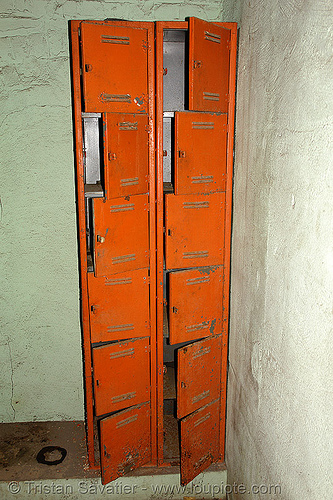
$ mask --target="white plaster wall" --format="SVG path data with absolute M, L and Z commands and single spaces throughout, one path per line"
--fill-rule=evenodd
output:
M 282 494 L 249 494 L 247 498 L 277 498 L 285 500 L 331 499 L 333 494 L 333 426 L 332 311 L 333 255 L 332 249 L 333 103 L 332 88 L 333 66 L 333 7 L 330 1 L 290 0 L 245 0 L 240 3 L 240 23 L 233 231 L 230 352 L 228 394 L 227 447 L 228 483 L 244 483 L 249 491 L 252 484 L 281 485 Z M 245 498 L 240 493 L 232 498 Z

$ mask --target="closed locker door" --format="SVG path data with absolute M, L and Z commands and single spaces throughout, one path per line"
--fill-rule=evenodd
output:
M 94 236 L 95 277 L 106 276 L 131 270 L 149 267 L 149 238 L 148 215 L 148 195 L 135 195 L 111 200 L 99 199 L 93 199 Z
M 112 112 L 135 113 L 147 113 L 148 99 L 148 36 L 147 29 L 114 23 L 113 25 L 99 24 L 87 21 L 81 23 L 82 64 L 83 89 L 85 112 Z
M 109 199 L 123 197 L 130 195 L 143 194 L 148 192 L 148 140 L 149 124 L 148 115 L 111 113 L 106 113 L 103 115 L 104 143 L 104 160 L 105 170 L 104 174 L 105 180 L 106 197 Z
M 88 274 L 88 289 L 90 316 L 91 343 L 107 342 L 124 339 L 150 336 L 149 305 L 149 282 L 148 269 L 141 269 L 104 277 L 97 278 L 91 273 Z
M 130 406 L 150 400 L 150 351 L 149 338 L 143 338 L 141 339 L 132 339 L 105 345 L 93 348 L 94 391 L 95 399 L 95 411 L 98 416 L 120 410 Z
M 224 236 L 223 231 L 224 225 L 225 193 L 208 193 L 197 195 L 177 195 L 169 194 L 165 196 L 166 202 L 165 208 L 166 226 L 166 240 L 165 249 L 166 269 L 172 269 L 203 266 L 219 265 L 223 263 L 223 250 Z
M 210 267 L 201 267 L 197 269 L 190 269 L 178 271 L 173 271 L 169 273 L 169 328 L 170 344 L 175 344 L 214 335 L 221 333 L 222 325 L 222 306 L 223 272 L 222 266 L 214 266 Z
M 178 358 L 177 377 L 177 417 L 182 418 L 216 399 L 220 397 L 221 355 L 221 335 L 207 338 L 186 346 L 179 349 L 177 354 Z
M 175 194 L 185 194 L 202 193 L 218 191 L 225 191 L 226 183 L 226 160 L 227 130 L 227 114 L 191 112 L 177 112 L 175 115 L 175 174 L 174 178 L 175 188 Z

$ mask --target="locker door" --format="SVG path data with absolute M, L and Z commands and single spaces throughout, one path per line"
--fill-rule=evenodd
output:
M 145 337 L 150 335 L 149 312 L 149 278 L 147 269 L 142 269 L 114 275 L 111 277 L 103 277 L 97 278 L 91 273 L 88 274 L 88 290 L 90 317 L 91 343 L 104 342 L 139 337 Z
M 196 112 L 177 112 L 175 115 L 175 195 L 182 194 L 200 193 L 218 191 L 225 191 L 226 181 L 226 156 L 227 134 L 227 114 L 202 113 Z
M 219 417 L 219 400 L 215 400 L 197 410 L 193 413 L 181 420 L 181 472 L 181 484 L 186 485 L 196 476 L 219 458 L 219 430 L 220 426 Z
M 185 270 L 169 273 L 169 326 L 170 344 L 180 343 L 221 333 L 222 323 L 222 294 L 223 280 L 222 267 L 202 267 L 198 269 Z
M 178 349 L 178 356 L 177 381 L 177 417 L 182 418 L 187 415 L 218 398 L 220 393 L 221 361 L 221 336 L 214 336 Z
M 110 416 L 100 421 L 101 451 L 102 479 L 102 483 L 106 484 L 138 467 L 147 463 L 151 460 L 150 420 L 151 415 L 149 402 L 135 406 Z
M 109 199 L 130 195 L 143 194 L 148 192 L 148 115 L 108 113 L 103 114 L 104 130 L 104 155 L 105 175 L 106 197 Z
M 229 88 L 230 41 L 231 37 L 231 31 L 212 23 L 195 18 L 190 18 L 189 23 L 189 109 L 197 111 L 219 111 L 224 113 L 228 112 Z
M 167 269 L 185 268 L 200 266 L 218 265 L 223 263 L 223 243 L 224 239 L 223 230 L 224 225 L 225 193 L 210 193 L 212 194 L 190 195 L 176 195 L 170 194 L 165 196 L 166 226 L 166 246 L 165 250 L 166 266 Z
M 146 29 L 137 27 L 96 24 L 92 22 L 81 22 L 81 30 L 84 102 L 86 112 L 110 112 L 147 113 L 148 90 L 148 67 L 147 63 L 148 47 L 148 35 Z
M 149 338 L 144 338 L 118 342 L 93 348 L 94 391 L 96 415 L 98 416 L 116 411 L 150 400 L 150 368 L 149 370 L 150 353 Z
M 121 198 L 108 201 L 104 199 L 93 199 L 95 276 L 107 276 L 126 271 L 149 267 L 149 261 L 148 195 L 137 195 L 137 196 Z

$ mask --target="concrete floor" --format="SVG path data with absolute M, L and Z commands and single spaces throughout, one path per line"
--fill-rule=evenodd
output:
M 33 500 L 65 499 L 78 500 L 89 498 L 96 500 L 107 498 L 114 499 L 138 500 L 167 498 L 171 500 L 214 499 L 225 499 L 222 486 L 227 484 L 227 473 L 224 464 L 213 465 L 206 472 L 201 474 L 191 483 L 185 487 L 180 487 L 179 467 L 165 467 L 161 468 L 143 467 L 105 486 L 101 484 L 99 471 L 89 469 L 86 448 L 84 423 L 80 421 L 64 422 L 36 422 L 0 424 L 0 500 L 22 500 L 26 498 L 33 498 Z M 67 454 L 61 463 L 50 465 L 36 461 L 41 448 L 55 446 L 65 449 Z M 47 462 L 62 458 L 58 450 L 43 455 Z

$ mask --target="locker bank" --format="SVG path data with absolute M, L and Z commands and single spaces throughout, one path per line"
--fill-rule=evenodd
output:
M 118 20 L 71 22 L 72 71 L 75 128 L 78 224 L 79 231 L 82 322 L 84 352 L 87 440 L 90 466 L 101 468 L 103 483 L 107 483 L 141 466 L 180 465 L 181 484 L 186 484 L 213 463 L 224 461 L 232 189 L 237 23 L 211 23 L 195 18 L 182 22 L 137 22 Z

